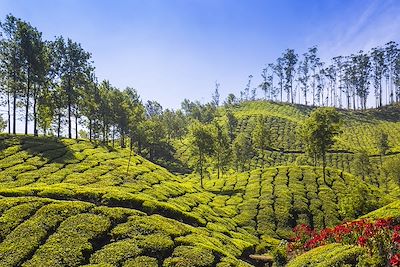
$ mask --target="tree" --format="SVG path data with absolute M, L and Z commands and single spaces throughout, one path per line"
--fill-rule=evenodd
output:
M 353 169 L 356 175 L 360 176 L 364 181 L 365 179 L 365 177 L 371 172 L 372 168 L 367 152 L 365 150 L 361 150 L 355 154 L 352 164 Z
M 253 147 L 251 141 L 251 136 L 244 132 L 240 132 L 236 137 L 233 143 L 232 144 L 233 157 L 234 161 L 236 164 L 236 170 L 239 171 L 239 167 L 240 165 L 242 172 L 244 169 L 245 165 L 249 159 L 251 159 L 253 151 Z
M 287 94 L 287 101 L 293 103 L 294 103 L 293 83 L 295 72 L 295 66 L 298 60 L 298 55 L 296 54 L 295 53 L 293 49 L 287 49 L 285 53 L 283 55 L 283 66 L 285 77 L 285 83 L 284 87 Z
M 307 93 L 309 90 L 308 88 L 310 76 L 309 71 L 310 71 L 309 60 L 310 62 L 310 57 L 308 53 L 304 53 L 303 55 L 303 59 L 299 64 L 298 71 L 300 76 L 298 79 L 300 83 L 301 87 L 301 89 L 303 92 L 304 100 L 306 106 L 307 104 Z
M 212 104 L 217 107 L 219 106 L 220 99 L 220 95 L 219 91 L 220 83 L 219 84 L 216 80 L 215 82 L 215 90 L 212 96 Z
M 371 54 L 372 73 L 374 89 L 375 89 L 376 106 L 381 108 L 383 104 L 382 81 L 385 71 L 386 73 L 385 55 L 385 51 L 381 48 L 373 48 Z
M 354 79 L 352 79 L 354 88 L 356 93 L 360 100 L 360 104 L 362 109 L 366 110 L 366 104 L 369 93 L 369 85 L 370 63 L 368 55 L 361 50 L 357 55 L 352 55 L 352 62 L 355 68 L 355 74 Z
M 390 147 L 388 141 L 388 134 L 384 132 L 380 132 L 380 133 L 378 136 L 377 143 L 377 147 L 379 152 L 381 165 L 382 165 L 382 156 L 386 155 L 386 153 L 389 149 Z
M 44 43 L 41 38 L 41 34 L 37 29 L 33 27 L 28 23 L 24 22 L 20 22 L 17 31 L 20 41 L 21 57 L 23 65 L 22 67 L 24 74 L 24 80 L 26 80 L 26 86 L 23 95 L 25 98 L 25 134 L 29 133 L 28 132 L 28 125 L 29 117 L 30 99 L 31 95 L 34 96 L 34 100 L 36 104 L 37 91 L 38 83 L 40 78 L 39 76 L 45 75 L 42 70 L 46 65 L 43 59 L 43 54 L 45 51 L 44 47 Z M 35 89 L 32 93 L 32 84 Z
M 273 64 L 268 64 L 262 71 L 261 75 L 262 79 L 262 83 L 258 86 L 264 91 L 264 99 L 272 99 L 275 95 L 275 93 L 273 89 L 273 73 L 271 73 L 269 72 L 273 70 Z
M 276 89 L 277 93 L 278 91 L 280 95 L 280 100 L 282 103 L 283 99 L 283 90 L 285 74 L 284 69 L 284 59 L 281 57 L 280 56 L 277 60 L 276 64 L 272 65 L 274 66 L 273 70 L 275 74 L 278 78 L 278 83 L 279 87 L 277 88 Z
M 308 53 L 310 68 L 311 73 L 312 71 L 312 79 L 311 83 L 313 99 L 313 105 L 315 105 L 315 98 L 317 86 L 317 82 L 316 82 L 318 74 L 317 70 L 321 65 L 320 59 L 321 58 L 317 57 L 317 52 L 318 50 L 316 46 L 309 48 Z
M 177 139 L 175 138 L 181 139 L 187 132 L 187 127 L 188 121 L 186 117 L 184 115 L 181 110 L 177 110 L 177 111 L 166 109 L 163 113 L 161 118 L 164 126 L 166 130 L 167 139 L 170 141 L 172 139 Z
M 316 108 L 304 122 L 301 129 L 301 134 L 303 138 L 305 144 L 306 152 L 314 157 L 314 161 L 318 158 L 322 159 L 323 172 L 324 182 L 325 180 L 326 156 L 327 150 L 335 143 L 334 137 L 338 135 L 340 131 L 341 120 L 338 112 L 333 108 Z
M 217 171 L 217 175 L 218 179 L 220 178 L 220 174 L 223 169 L 224 165 L 225 167 L 229 161 L 229 152 L 230 147 L 229 138 L 228 132 L 225 125 L 224 125 L 216 119 L 213 124 L 214 128 L 214 155 L 216 162 Z
M 67 116 L 68 120 L 68 137 L 72 139 L 72 121 L 73 111 L 75 114 L 75 119 L 77 122 L 78 115 L 77 98 L 80 96 L 77 92 L 77 88 L 82 85 L 93 69 L 90 59 L 92 55 L 84 50 L 79 43 L 73 42 L 70 38 L 65 42 L 62 37 L 57 37 L 53 46 L 55 50 L 55 54 L 57 65 L 56 69 L 60 78 L 61 86 L 64 90 L 66 95 L 66 102 L 68 114 Z M 76 136 L 77 134 L 77 128 L 76 130 Z
M 387 69 L 386 74 L 386 86 L 387 96 L 389 96 L 389 103 L 393 103 L 394 101 L 394 97 L 395 93 L 393 89 L 394 77 L 395 65 L 397 57 L 398 57 L 399 51 L 397 43 L 393 41 L 389 42 L 385 45 L 385 56 Z
M 20 43 L 21 43 L 20 36 L 17 32 L 23 22 L 10 14 L 6 16 L 5 22 L 0 25 L 5 37 L 0 43 L 0 48 L 1 68 L 6 80 L 8 113 L 9 132 L 10 132 L 11 112 L 11 96 L 12 98 L 12 118 L 13 126 L 12 133 L 16 135 L 16 119 L 17 101 L 21 92 L 22 68 L 23 65 L 21 48 Z
M 248 82 L 245 87 L 244 92 L 241 92 L 241 99 L 239 100 L 244 101 L 248 101 L 250 98 L 250 93 L 251 81 L 253 77 L 253 75 L 249 75 L 248 78 Z
M 154 161 L 162 156 L 166 146 L 167 145 L 165 141 L 166 135 L 166 131 L 161 122 L 160 118 L 151 118 L 153 119 L 144 120 L 141 124 L 143 131 L 144 135 L 143 146 L 147 151 L 147 155 L 150 160 Z
M 400 185 L 400 157 L 398 156 L 396 156 L 385 160 L 382 166 L 382 170 L 385 175 L 390 178 L 399 185 Z
M 231 110 L 227 109 L 226 112 L 227 125 L 228 129 L 228 134 L 230 139 L 230 143 L 232 143 L 235 137 L 235 131 L 237 127 L 238 121 L 234 114 L 233 114 Z
M 343 86 L 343 58 L 342 56 L 338 56 L 333 58 L 334 66 L 336 75 L 338 82 L 338 87 L 339 93 L 338 100 L 339 108 L 342 108 L 342 95 L 344 87 Z
M 238 101 L 235 95 L 231 93 L 227 96 L 227 97 L 225 101 L 224 102 L 224 106 L 227 107 L 231 107 L 237 105 Z
M 257 121 L 253 131 L 252 134 L 252 142 L 256 148 L 261 150 L 262 154 L 262 157 L 264 160 L 265 152 L 270 144 L 270 136 L 267 125 L 267 121 L 265 117 L 260 117 Z
M 190 151 L 191 156 L 195 159 L 196 163 L 195 162 L 196 169 L 200 175 L 201 186 L 203 187 L 203 178 L 204 166 L 206 161 L 206 157 L 212 155 L 214 151 L 214 141 L 212 131 L 208 125 L 204 125 L 197 121 L 194 121 L 189 129 Z
M 145 104 L 146 114 L 147 118 L 153 118 L 157 117 L 157 118 L 161 117 L 162 113 L 163 113 L 163 109 L 161 105 L 156 101 L 149 101 L 151 100 L 147 101 L 146 106 Z

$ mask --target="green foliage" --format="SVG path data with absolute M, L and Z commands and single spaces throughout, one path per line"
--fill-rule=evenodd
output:
M 127 261 L 123 264 L 123 267 L 140 267 L 144 266 L 149 267 L 159 267 L 157 259 L 151 257 L 145 256 L 140 256 L 133 259 L 131 259 Z
M 198 247 L 186 246 L 178 246 L 174 251 L 171 257 L 166 259 L 163 264 L 164 267 L 171 267 L 175 266 L 186 267 L 202 267 L 211 266 L 214 261 L 214 255 L 209 250 Z
M 353 171 L 354 169 L 354 174 L 359 176 L 363 178 L 363 179 L 368 175 L 371 173 L 372 166 L 367 153 L 366 151 L 361 151 L 357 153 L 356 153 L 353 160 L 352 165 Z
M 315 159 L 320 158 L 322 159 L 324 171 L 323 172 L 325 179 L 326 155 L 327 151 L 334 143 L 334 137 L 339 134 L 340 122 L 340 117 L 338 112 L 333 108 L 318 108 L 310 114 L 310 118 L 306 119 L 302 127 L 301 132 L 305 145 L 306 152 L 313 156 Z
M 239 133 L 241 134 L 237 135 L 233 143 L 232 144 L 232 148 L 234 160 L 236 163 L 236 169 L 238 172 L 239 168 L 243 171 L 245 169 L 245 165 L 249 160 L 252 157 L 253 149 L 250 136 L 249 136 L 245 133 Z
M 212 155 L 214 150 L 214 141 L 211 130 L 209 126 L 205 126 L 200 123 L 195 121 L 193 122 L 189 131 L 190 139 L 190 150 L 192 155 L 196 161 L 196 169 L 199 173 L 201 178 L 201 185 L 203 185 L 203 174 L 206 157 Z
M 382 166 L 383 174 L 389 177 L 398 184 L 400 184 L 400 156 L 394 156 L 396 157 L 386 159 L 383 164 Z
M 101 249 L 97 251 L 91 256 L 90 261 L 93 264 L 103 264 L 107 263 L 109 264 L 116 265 L 128 259 L 133 258 L 141 254 L 142 250 L 138 248 L 135 240 L 127 239 L 111 243 L 107 245 Z
M 76 266 L 82 263 L 88 253 L 92 252 L 93 248 L 90 241 L 96 240 L 108 232 L 110 225 L 110 221 L 105 217 L 97 215 L 83 213 L 69 218 L 64 221 L 53 235 L 47 240 L 45 244 L 38 249 L 32 259 L 23 264 L 23 266 Z
M 380 155 L 385 155 L 387 151 L 388 151 L 390 147 L 388 141 L 388 134 L 383 132 L 378 135 L 377 145 Z
M 347 264 L 353 264 L 359 256 L 365 253 L 364 249 L 358 246 L 335 244 L 335 243 L 316 248 L 297 257 L 293 260 L 289 262 L 286 266 L 291 267 L 297 267 L 316 266 L 321 267 L 340 266 L 344 266 Z

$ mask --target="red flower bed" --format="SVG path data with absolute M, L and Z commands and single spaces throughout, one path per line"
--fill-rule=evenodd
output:
M 374 222 L 364 219 L 356 221 L 350 222 L 339 225 L 333 228 L 327 228 L 317 231 L 306 225 L 300 225 L 293 228 L 294 236 L 288 244 L 288 252 L 294 254 L 299 254 L 317 247 L 331 243 L 339 243 L 359 246 L 364 247 L 370 256 L 378 258 L 387 266 L 400 266 L 400 225 L 396 225 L 392 219 L 380 219 Z

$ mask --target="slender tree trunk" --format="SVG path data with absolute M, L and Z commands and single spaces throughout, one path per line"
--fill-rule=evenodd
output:
M 68 81 L 68 90 L 67 88 L 68 96 L 68 138 L 72 139 L 72 125 L 71 121 L 72 113 L 72 104 L 71 87 L 70 81 Z
M 199 160 L 200 173 L 200 177 L 201 187 L 204 188 L 203 183 L 203 157 L 202 153 L 200 153 Z
M 220 153 L 218 153 L 217 160 L 217 177 L 219 181 L 220 175 Z
M 89 119 L 89 140 L 92 141 L 92 121 L 93 120 Z
M 58 123 L 57 128 L 57 137 L 60 138 L 61 126 L 61 112 L 59 112 L 58 116 L 58 120 L 57 125 Z
M 127 169 L 127 175 L 129 173 L 129 169 L 131 160 L 133 147 L 132 146 L 132 137 L 131 139 L 130 152 L 128 164 Z
M 8 116 L 8 134 L 11 134 L 11 117 L 10 102 L 10 93 L 11 92 L 7 91 L 7 100 Z
M 325 185 L 326 183 L 326 154 L 325 151 L 322 155 L 323 163 L 323 178 Z
M 75 139 L 78 139 L 78 117 L 77 112 L 76 110 L 75 119 Z
M 14 89 L 13 96 L 13 133 L 15 136 L 16 132 L 16 110 L 17 94 L 15 90 Z
M 121 137 L 120 144 L 121 148 L 125 148 L 125 134 L 123 130 L 121 132 Z
M 37 91 L 36 86 L 34 86 L 33 103 L 33 108 L 34 124 L 34 136 L 38 136 L 37 123 L 37 109 L 36 111 L 37 107 Z
M 27 73 L 27 90 L 26 99 L 25 122 L 25 135 L 29 134 L 28 133 L 28 129 L 29 111 L 29 105 L 30 87 L 30 81 L 31 83 L 30 74 L 30 68 L 28 68 Z
M 113 124 L 112 133 L 112 146 L 114 149 L 115 145 L 115 127 Z

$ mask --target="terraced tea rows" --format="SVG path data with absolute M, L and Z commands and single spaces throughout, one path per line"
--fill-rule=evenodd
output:
M 232 266 L 250 266 L 244 262 L 236 259 L 247 249 L 252 246 L 247 243 L 227 236 L 223 234 L 216 234 L 203 228 L 199 229 L 158 215 L 148 216 L 144 213 L 133 209 L 111 208 L 78 201 L 59 201 L 46 198 L 23 197 L 15 198 L 0 198 L 1 215 L 0 220 L 0 258 L 1 266 L 84 266 L 151 266 Z
M 94 145 L 87 141 L 61 140 L 28 137 L 18 138 L 5 137 L 0 145 L 4 148 L 0 156 L 1 180 L 0 195 L 4 196 L 0 207 L 6 210 L 0 220 L 5 221 L 2 233 L 4 248 L 11 246 L 6 240 L 16 240 L 19 234 L 14 232 L 28 221 L 33 220 L 31 224 L 43 229 L 34 231 L 43 234 L 35 239 L 36 249 L 16 250 L 21 256 L 10 256 L 10 267 L 24 262 L 25 266 L 58 266 L 46 256 L 61 262 L 69 258 L 68 266 L 76 266 L 80 262 L 98 264 L 112 257 L 107 254 L 118 255 L 117 251 L 129 250 L 123 255 L 132 255 L 128 258 L 118 258 L 109 266 L 121 266 L 123 259 L 132 264 L 147 261 L 168 266 L 174 266 L 194 259 L 180 259 L 190 251 L 197 255 L 209 255 L 206 266 L 229 261 L 236 267 L 246 262 L 255 263 L 248 257 L 249 253 L 269 251 L 271 244 L 279 247 L 279 239 L 290 237 L 292 227 L 300 223 L 308 223 L 318 228 L 334 225 L 345 219 L 351 219 L 381 206 L 392 199 L 375 187 L 350 174 L 329 168 L 325 182 L 322 177 L 320 168 L 295 166 L 266 168 L 238 174 L 231 174 L 220 179 L 205 179 L 205 189 L 200 187 L 199 179 L 196 175 L 176 176 L 138 156 L 132 157 L 128 172 L 129 151 Z M 139 239 L 130 235 L 132 229 L 141 223 L 132 216 L 150 219 L 144 223 L 146 228 L 155 217 L 184 226 L 187 232 L 170 235 L 156 231 L 143 232 Z M 67 210 L 56 216 L 53 223 L 43 227 L 41 220 L 53 220 L 52 211 L 36 217 L 54 204 L 78 206 L 71 215 Z M 101 207 L 111 213 L 115 210 L 135 213 L 121 216 L 127 220 L 115 220 L 102 213 L 95 212 Z M 63 248 L 82 240 L 82 246 L 71 246 L 72 257 L 65 255 L 57 241 L 68 235 Z M 157 242 L 162 242 L 160 250 L 144 250 L 144 242 Z M 119 225 L 130 222 L 129 215 L 135 222 L 119 235 L 114 234 Z M 81 221 L 88 224 L 83 233 L 75 234 L 73 228 Z M 15 202 L 18 207 L 13 210 L 7 201 Z M 97 221 L 96 226 L 90 226 L 89 221 Z M 6 251 L 0 255 L 9 255 L 12 251 Z M 21 206 L 15 199 L 21 199 Z M 188 262 L 186 266 L 195 266 Z M 137 246 L 132 249 L 132 242 Z M 137 251 L 147 251 L 142 254 Z
M 298 133 L 299 127 L 308 114 L 314 109 L 300 105 L 292 105 L 279 103 L 255 101 L 255 102 L 244 103 L 235 109 L 234 114 L 239 118 L 237 132 L 252 132 L 257 117 L 265 117 L 271 141 L 270 148 L 275 151 L 292 152 L 300 152 L 304 151 L 301 138 Z M 391 149 L 390 151 L 394 153 L 400 152 L 400 127 L 399 110 L 394 107 L 386 110 L 372 112 L 361 112 L 341 111 L 343 122 L 342 132 L 339 136 L 336 143 L 333 148 L 334 151 L 356 152 L 361 150 L 365 150 L 371 155 L 378 155 L 377 144 L 377 138 L 380 133 L 384 132 L 388 134 L 388 139 Z

